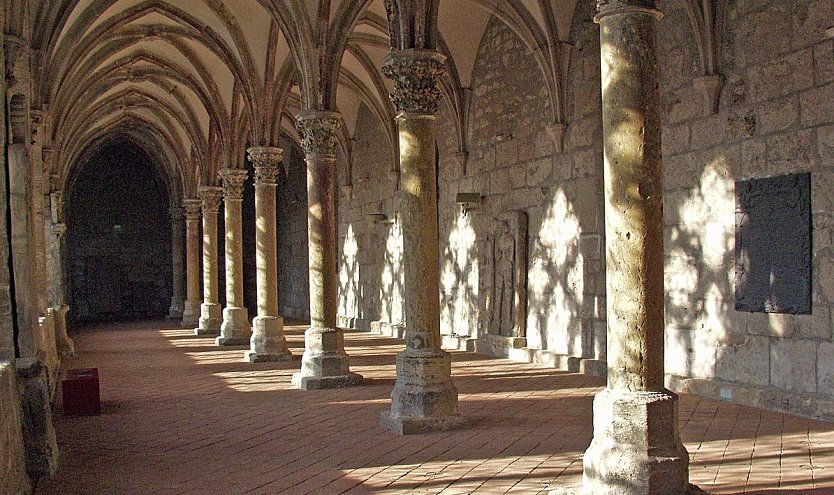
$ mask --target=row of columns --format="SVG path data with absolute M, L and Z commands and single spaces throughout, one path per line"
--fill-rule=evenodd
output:
M 598 0 L 597 21 L 601 26 L 608 342 L 608 385 L 594 400 L 594 439 L 584 457 L 583 493 L 601 494 L 684 494 L 688 485 L 688 456 L 678 436 L 676 396 L 663 385 L 663 267 L 657 260 L 663 257 L 661 129 L 659 107 L 659 78 L 655 38 L 656 23 L 660 15 L 653 0 Z M 397 376 L 390 409 L 381 413 L 380 424 L 403 434 L 449 429 L 465 424 L 457 411 L 457 391 L 451 379 L 450 356 L 440 348 L 435 123 L 444 56 L 432 50 L 395 50 L 385 59 L 383 73 L 394 81 L 393 101 L 397 109 L 401 183 L 401 211 L 404 251 L 405 350 L 396 355 Z M 357 385 L 362 377 L 350 372 L 342 331 L 336 325 L 337 278 L 336 265 L 335 168 L 337 137 L 342 120 L 335 112 L 304 112 L 298 119 L 307 166 L 311 327 L 305 332 L 305 349 L 300 372 L 293 376 L 293 383 L 304 389 Z M 263 356 L 282 358 L 288 356 L 277 311 L 274 176 L 269 171 L 278 164 L 280 153 L 255 148 L 249 152 L 257 172 L 256 199 L 258 226 L 258 315 L 248 357 L 252 362 Z M 228 301 L 219 344 L 243 337 L 240 286 L 240 186 L 244 172 L 229 171 L 222 174 L 226 188 L 227 266 Z M 206 205 L 208 190 L 203 190 L 205 273 L 208 278 L 217 262 L 211 259 L 216 250 L 212 224 L 205 219 L 217 212 Z M 208 279 L 204 305 L 216 306 L 216 296 Z M 216 320 L 216 311 L 207 313 L 207 322 Z

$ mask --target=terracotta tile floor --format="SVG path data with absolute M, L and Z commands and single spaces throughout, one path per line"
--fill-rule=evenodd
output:
M 300 356 L 290 363 L 253 365 L 242 362 L 243 347 L 217 349 L 210 338 L 196 338 L 164 321 L 88 328 L 75 336 L 79 356 L 69 361 L 68 368 L 99 367 L 104 413 L 94 417 L 58 417 L 57 426 L 63 461 L 61 474 L 38 485 L 37 494 L 103 494 L 450 493 L 546 493 L 549 487 L 577 483 L 581 476 L 581 457 L 592 436 L 591 413 L 592 398 L 604 381 L 521 363 L 462 352 L 453 352 L 453 374 L 460 393 L 460 411 L 472 421 L 468 428 L 455 432 L 399 437 L 377 426 L 379 412 L 387 407 L 394 380 L 394 354 L 403 347 L 401 341 L 353 331 L 345 337 L 354 370 L 366 376 L 365 384 L 358 388 L 304 392 L 290 388 L 290 376 L 299 366 Z M 691 455 L 691 480 L 713 493 L 834 493 L 834 425 L 827 423 L 683 395 L 680 406 L 682 434 Z M 298 357 L 302 351 L 304 326 L 287 327 L 289 344 Z

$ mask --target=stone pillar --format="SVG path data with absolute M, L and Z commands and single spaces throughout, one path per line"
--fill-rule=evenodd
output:
M 247 310 L 244 306 L 243 296 L 242 209 L 243 187 L 248 174 L 246 170 L 236 169 L 222 169 L 220 175 L 224 184 L 225 202 L 225 257 L 226 279 L 226 307 L 223 311 L 223 322 L 221 326 L 221 334 L 216 340 L 217 345 L 224 346 L 243 345 L 248 344 L 251 334 Z
M 66 224 L 62 223 L 53 224 L 51 229 L 52 237 L 50 241 L 50 251 L 48 259 L 49 273 L 51 280 L 52 293 L 50 303 L 55 307 L 55 330 L 56 348 L 59 355 L 63 357 L 70 357 L 75 355 L 74 341 L 67 335 L 66 316 L 70 307 L 64 303 L 64 291 L 62 249 L 62 240 L 66 232 Z
M 172 295 L 168 318 L 174 320 L 182 319 L 184 308 L 183 282 L 184 278 L 184 245 L 185 228 L 184 221 L 184 208 L 172 207 L 169 211 L 171 223 L 172 257 Z
M 305 333 L 305 350 L 302 357 L 301 371 L 293 376 L 293 384 L 304 390 L 353 386 L 361 383 L 362 376 L 349 371 L 349 359 L 345 351 L 343 330 L 336 326 L 338 294 L 335 200 L 337 133 L 343 124 L 339 113 L 314 111 L 303 113 L 297 117 L 297 125 L 300 132 L 307 165 L 310 306 L 311 326 Z
M 186 227 L 186 276 L 187 298 L 184 304 L 183 314 L 181 323 L 183 327 L 192 327 L 198 323 L 200 298 L 199 267 L 199 218 L 201 201 L 197 199 L 185 199 L 182 204 L 185 209 Z
M 391 52 L 384 62 L 383 73 L 394 81 L 395 91 L 392 98 L 398 111 L 397 118 L 400 144 L 401 208 L 404 260 L 404 305 L 406 349 L 396 356 L 397 379 L 392 394 L 391 410 L 381 413 L 381 425 L 401 434 L 410 434 L 459 428 L 465 421 L 457 412 L 457 391 L 451 379 L 451 359 L 449 354 L 441 349 L 439 296 L 438 233 L 437 215 L 435 126 L 437 102 L 441 96 L 437 82 L 443 72 L 444 56 L 434 51 L 409 49 Z
M 52 412 L 51 393 L 48 386 L 47 369 L 36 357 L 15 359 L 17 382 L 21 400 L 20 406 L 27 472 L 31 478 L 38 478 L 54 476 L 57 472 L 60 458 Z
M 663 242 L 661 132 L 659 77 L 656 48 L 656 24 L 661 15 L 653 0 L 600 0 L 595 20 L 601 28 L 606 254 L 608 387 L 596 396 L 594 402 L 594 438 L 584 457 L 583 489 L 585 494 L 652 495 L 681 495 L 688 491 L 688 455 L 678 436 L 677 396 L 664 388 L 664 315 Z
M 203 241 L 203 302 L 201 306 L 199 324 L 195 331 L 198 336 L 219 334 L 222 321 L 222 311 L 219 303 L 218 270 L 218 252 L 217 221 L 220 202 L 223 197 L 223 187 L 203 186 L 199 188 L 199 195 L 202 201 Z
M 280 168 L 283 149 L 275 147 L 253 147 L 248 150 L 250 161 L 255 165 L 255 198 L 257 289 L 258 316 L 253 319 L 253 334 L 250 341 L 250 350 L 245 353 L 245 360 L 251 362 L 266 362 L 292 359 L 283 331 L 283 321 L 278 312 L 278 280 L 276 223 L 276 183 Z

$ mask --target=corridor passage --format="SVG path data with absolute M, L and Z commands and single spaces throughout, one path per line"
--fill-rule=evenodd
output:
M 290 386 L 291 374 L 299 368 L 304 326 L 287 326 L 287 339 L 296 359 L 286 363 L 249 364 L 242 361 L 244 348 L 215 348 L 213 338 L 198 338 L 166 321 L 137 324 L 114 324 L 88 328 L 74 336 L 79 355 L 67 361 L 66 368 L 99 367 L 103 405 L 102 415 L 90 417 L 58 417 L 57 426 L 63 464 L 58 476 L 40 482 L 36 494 L 116 494 L 439 493 L 545 493 L 553 487 L 580 483 L 583 454 L 592 437 L 591 412 L 592 397 L 604 384 L 603 380 L 466 352 L 453 352 L 453 378 L 460 392 L 460 411 L 472 424 L 460 431 L 402 437 L 378 426 L 379 413 L 388 407 L 395 377 L 394 356 L 403 346 L 402 341 L 360 332 L 346 332 L 346 346 L 353 370 L 365 376 L 364 386 L 338 390 L 301 391 Z M 833 424 L 684 395 L 679 405 L 682 436 L 691 457 L 691 481 L 712 493 L 834 493 L 834 428 Z

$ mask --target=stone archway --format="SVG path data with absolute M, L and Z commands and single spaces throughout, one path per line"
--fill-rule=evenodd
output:
M 169 220 L 169 202 L 164 183 L 146 153 L 130 141 L 115 141 L 103 146 L 75 171 L 68 184 L 66 205 L 67 233 L 67 295 L 74 321 L 98 321 L 164 317 L 168 312 L 172 287 L 171 240 L 171 224 Z

